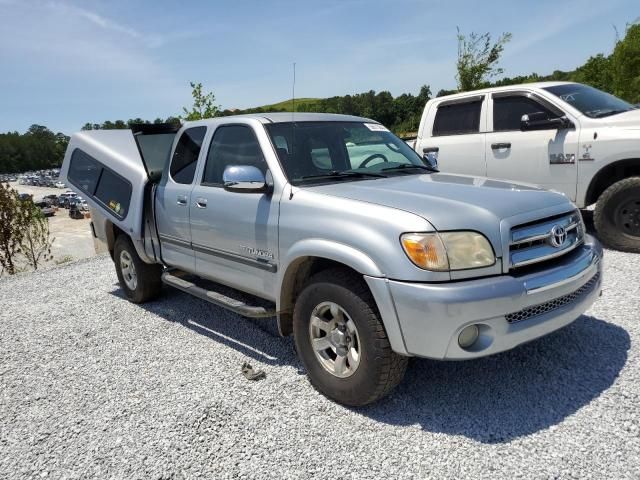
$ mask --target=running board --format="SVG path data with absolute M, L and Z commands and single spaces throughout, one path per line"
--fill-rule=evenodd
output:
M 194 296 L 243 316 L 251 318 L 263 318 L 274 317 L 276 314 L 276 310 L 267 306 L 268 302 L 245 293 L 233 290 L 230 288 L 207 281 L 178 270 L 167 270 L 162 275 L 162 281 L 166 284 Z M 206 284 L 207 287 L 215 286 L 219 290 L 232 291 L 236 293 L 240 296 L 247 299 L 251 297 L 257 302 L 264 305 L 252 305 L 242 300 L 233 298 L 211 288 L 205 288 L 199 285 L 195 282 Z

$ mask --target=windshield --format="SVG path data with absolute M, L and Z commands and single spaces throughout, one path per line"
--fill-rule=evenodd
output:
M 592 118 L 600 118 L 624 112 L 635 109 L 634 106 L 614 96 L 592 87 L 580 84 L 563 84 L 550 87 L 546 87 L 545 89 L 571 105 L 584 114 Z
M 419 155 L 402 140 L 397 137 L 380 124 L 355 122 L 326 122 L 290 122 L 269 124 L 265 126 L 278 155 L 282 166 L 290 182 L 294 185 L 322 181 L 361 180 L 378 178 L 415 170 L 419 173 L 424 173 L 425 165 Z

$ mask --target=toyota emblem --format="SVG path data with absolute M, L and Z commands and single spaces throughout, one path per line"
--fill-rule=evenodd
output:
M 550 242 L 552 246 L 556 248 L 560 248 L 564 243 L 567 237 L 566 231 L 564 227 L 560 225 L 556 225 L 551 229 L 550 236 Z

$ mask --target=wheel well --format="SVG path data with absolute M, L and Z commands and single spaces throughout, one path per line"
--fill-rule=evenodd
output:
M 127 234 L 124 231 L 108 220 L 105 225 L 105 231 L 107 238 L 107 242 L 108 250 L 112 259 L 113 259 L 115 242 L 118 236 Z
M 627 159 L 612 163 L 601 169 L 592 180 L 587 191 L 585 202 L 585 206 L 591 205 L 597 201 L 599 197 L 605 190 L 618 181 L 633 176 L 640 176 L 640 159 Z
M 281 335 L 286 336 L 293 334 L 293 308 L 296 299 L 306 284 L 308 279 L 319 272 L 331 268 L 339 267 L 351 270 L 359 274 L 359 272 L 345 264 L 330 259 L 319 257 L 301 257 L 293 262 L 288 268 L 286 272 L 281 286 L 280 301 L 280 312 L 278 316 L 278 324 Z

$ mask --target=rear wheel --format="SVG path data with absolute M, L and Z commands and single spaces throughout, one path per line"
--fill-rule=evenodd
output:
M 156 297 L 160 293 L 162 285 L 161 278 L 162 270 L 162 266 L 143 262 L 138 255 L 129 237 L 125 235 L 119 235 L 116 240 L 114 247 L 114 261 L 119 282 L 127 297 L 131 301 L 135 303 L 143 303 Z
M 294 309 L 294 334 L 296 349 L 314 387 L 327 396 L 345 405 L 360 406 L 374 402 L 389 393 L 403 378 L 408 359 L 393 352 L 373 298 L 361 276 L 349 270 L 340 268 L 323 271 L 314 276 L 298 297 Z
M 594 223 L 600 239 L 607 246 L 614 249 L 630 252 L 640 252 L 640 177 L 632 177 L 617 182 L 604 191 L 598 200 L 594 214 Z

